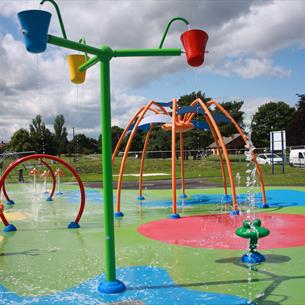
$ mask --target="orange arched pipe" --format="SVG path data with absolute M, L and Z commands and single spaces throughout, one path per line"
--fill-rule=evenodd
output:
M 172 142 L 171 140 L 172 148 L 172 175 L 172 211 L 174 215 L 177 214 L 177 207 L 176 184 L 176 127 L 176 106 L 177 100 L 175 99 L 173 99 L 172 110 Z
M 219 146 L 219 142 L 218 141 L 217 136 L 214 129 L 212 124 L 207 115 L 205 115 L 205 119 L 207 123 L 208 124 L 216 144 L 217 149 L 221 165 L 222 177 L 223 177 L 224 191 L 225 195 L 227 195 L 227 182 L 226 177 L 224 164 L 222 156 L 222 152 Z M 195 114 L 193 113 L 189 115 L 187 121 L 186 119 L 186 123 L 190 123 L 193 118 L 194 118 Z M 228 164 L 227 167 L 228 169 Z
M 185 182 L 184 165 L 184 148 L 183 133 L 180 133 L 180 149 L 181 165 L 181 187 L 182 195 L 185 195 Z
M 129 122 L 127 126 L 124 130 L 120 137 L 120 138 L 116 146 L 112 156 L 112 165 L 114 162 L 116 157 L 119 150 L 120 146 L 128 131 L 133 122 L 139 114 L 143 111 L 144 107 L 141 107 L 132 118 Z
M 184 116 L 184 117 L 183 121 L 187 123 L 188 125 L 194 117 L 196 115 L 198 115 L 198 113 L 190 112 L 191 113 L 186 113 Z M 190 106 L 194 105 L 193 104 L 196 100 L 193 102 L 192 102 Z
M 263 203 L 266 204 L 266 198 L 264 182 L 262 176 L 261 170 L 257 161 L 256 156 L 256 155 L 253 149 L 250 149 L 254 147 L 249 143 L 249 139 L 247 138 L 243 132 L 240 127 L 234 119 L 217 101 L 213 100 L 212 100 L 207 104 L 212 104 L 216 106 L 231 122 L 234 126 L 243 139 L 245 143 L 245 144 L 249 146 L 252 157 L 255 164 L 256 170 L 259 177 L 260 184 L 261 186 Z
M 196 114 L 192 112 L 187 112 L 189 113 L 185 113 L 183 117 L 183 122 L 186 122 L 184 123 L 189 122 L 190 122 L 189 117 L 192 116 L 192 117 Z
M 156 109 L 152 108 L 148 109 L 155 112 L 156 113 L 160 113 L 162 112 L 158 111 L 161 110 L 164 114 L 168 115 L 169 114 L 167 110 L 162 106 L 158 103 L 154 101 L 151 101 L 154 106 L 159 108 L 160 109 L 158 110 Z
M 121 190 L 123 175 L 125 167 L 126 162 L 131 144 L 137 130 L 137 128 L 145 114 L 149 109 L 151 105 L 155 103 L 154 101 L 150 101 L 144 108 L 137 119 L 137 120 L 133 128 L 126 145 L 123 157 L 121 162 L 117 187 L 117 199 L 116 212 L 120 212 Z
M 143 195 L 142 193 L 143 177 L 144 164 L 145 158 L 146 153 L 149 140 L 153 127 L 153 125 L 151 125 L 146 135 L 146 136 L 143 149 L 142 152 L 140 167 L 139 182 L 139 196 L 142 197 Z
M 191 113 L 191 114 L 187 116 L 187 118 L 186 123 L 190 123 L 196 114 L 197 113 Z M 191 104 L 192 106 L 195 101 L 196 103 L 196 100 Z
M 233 210 L 237 211 L 237 207 L 236 194 L 234 178 L 233 176 L 231 164 L 226 147 L 223 140 L 222 136 L 218 127 L 210 111 L 203 101 L 200 99 L 196 99 L 191 105 L 191 106 L 197 104 L 195 103 L 199 103 L 199 104 L 205 112 L 205 113 L 208 117 L 209 118 L 212 125 L 213 126 L 219 140 L 227 165 L 228 169 L 228 173 L 231 187 L 232 195 Z
M 227 185 L 225 169 L 222 155 L 222 151 L 219 146 L 219 142 L 218 141 L 217 136 L 213 127 L 211 123 L 209 118 L 208 118 L 206 114 L 205 117 L 206 121 L 209 126 L 213 137 L 216 144 L 216 146 L 218 154 L 220 161 L 222 174 L 224 187 L 224 192 L 226 196 L 227 194 Z
M 190 113 L 186 113 L 183 118 L 183 121 L 186 122 L 190 122 L 189 119 L 189 117 L 193 115 L 194 117 L 195 114 L 191 112 Z
M 141 107 L 132 118 L 129 122 L 127 126 L 124 130 L 120 137 L 120 138 L 116 146 L 112 156 L 112 164 L 113 164 L 118 153 L 120 146 L 126 135 L 129 129 L 132 124 L 140 114 L 142 110 L 146 107 Z M 168 113 L 164 107 L 153 101 L 152 100 L 152 105 L 154 105 L 156 106 L 166 114 L 168 114 Z M 152 108 L 148 109 L 152 111 L 155 113 L 161 113 L 157 110 Z

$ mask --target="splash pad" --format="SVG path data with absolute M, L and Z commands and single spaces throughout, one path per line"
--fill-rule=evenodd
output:
M 201 305 L 204 299 L 206 305 L 218 305 L 217 301 L 224 297 L 224 304 L 234 305 L 247 304 L 248 278 L 248 270 L 240 266 L 240 258 L 247 248 L 247 241 L 236 237 L 239 243 L 238 249 L 216 248 L 213 236 L 226 237 L 234 234 L 234 230 L 241 225 L 242 221 L 231 227 L 226 225 L 226 219 L 219 221 L 219 232 L 214 231 L 211 224 L 206 247 L 189 246 L 164 242 L 146 237 L 137 232 L 137 228 L 144 224 L 150 223 L 158 218 L 166 218 L 168 209 L 156 207 L 144 209 L 143 214 L 136 205 L 130 204 L 131 200 L 135 201 L 136 190 L 127 190 L 122 202 L 126 208 L 126 216 L 120 223 L 115 220 L 115 230 L 117 238 L 117 273 L 120 279 L 128 284 L 128 294 L 120 294 L 116 297 L 96 292 L 99 282 L 105 280 L 105 274 L 96 276 L 97 272 L 102 260 L 99 256 L 102 250 L 99 241 L 104 235 L 102 228 L 104 224 L 99 214 L 103 204 L 98 188 L 86 188 L 86 211 L 82 218 L 80 230 L 66 230 L 65 225 L 78 208 L 80 197 L 77 185 L 62 184 L 63 195 L 55 198 L 51 205 L 55 210 L 55 215 L 49 215 L 49 209 L 44 208 L 40 213 L 37 221 L 33 223 L 30 216 L 24 219 L 17 219 L 13 222 L 19 230 L 15 235 L 0 233 L 0 259 L 5 265 L 0 282 L 0 290 L 5 300 L 24 302 L 36 301 L 62 305 L 72 304 L 85 297 L 88 304 L 95 304 L 134 301 L 155 305 L 155 300 L 167 300 L 170 305 L 186 305 L 181 301 L 187 298 L 197 305 Z M 260 242 L 260 249 L 266 257 L 266 262 L 256 271 L 251 272 L 253 296 L 260 295 L 270 286 L 275 284 L 278 277 L 284 273 L 288 283 L 275 288 L 274 293 L 302 297 L 296 290 L 302 280 L 297 279 L 303 275 L 302 266 L 304 246 L 287 247 L 281 243 L 282 247 L 264 247 L 263 243 L 273 238 L 273 231 L 277 231 L 276 227 L 267 225 L 271 230 L 271 235 Z M 195 239 L 202 240 L 200 233 L 204 224 L 215 223 L 216 218 L 212 218 L 211 211 L 218 208 L 217 204 L 201 205 L 191 205 L 183 211 L 180 219 L 170 221 L 175 224 L 188 219 L 199 213 L 201 218 L 201 226 L 195 226 L 199 230 L 190 232 Z M 16 201 L 15 207 L 7 212 L 8 220 L 11 212 L 31 213 L 30 204 L 31 195 L 24 196 L 20 191 L 24 185 L 11 185 L 7 186 Z M 294 229 L 301 231 L 303 227 L 293 219 L 277 218 L 278 214 L 267 213 L 271 216 L 265 220 L 260 214 L 256 214 L 263 222 L 295 225 Z M 280 206 L 281 214 L 299 210 L 305 216 L 305 206 L 288 206 Z M 169 191 L 153 190 L 150 199 L 165 196 Z M 260 269 L 273 273 L 275 278 L 265 280 L 266 276 L 260 273 Z M 299 234 L 286 231 L 285 235 L 289 241 Z M 189 189 L 189 197 L 195 196 L 198 190 Z M 244 215 L 232 218 L 226 213 L 224 217 L 235 221 Z M 287 304 L 292 305 L 299 304 L 292 299 Z M 265 296 L 266 300 L 273 297 L 266 292 Z M 305 192 L 297 191 L 298 196 L 304 196 Z M 184 231 L 193 230 L 190 224 Z M 51 206 L 42 201 L 43 207 Z M 255 279 L 262 279 L 261 284 L 257 283 Z M 14 275 L 14 283 L 8 281 Z M 51 272 L 44 272 L 45 268 L 49 268 Z M 271 197 L 267 190 L 267 199 Z M 155 230 L 164 230 L 156 226 Z M 19 273 L 20 267 L 25 272 Z M 205 221 L 211 216 L 210 222 Z M 259 299 L 256 304 L 262 304 Z M 240 280 L 238 285 L 233 283 Z M 182 237 L 178 235 L 172 239 Z M 292 284 L 296 289 L 291 289 Z
M 145 267 L 129 267 L 116 269 L 113 211 L 111 158 L 110 101 L 110 62 L 112 58 L 132 56 L 181 56 L 181 49 L 163 49 L 162 45 L 170 24 L 175 20 L 185 20 L 181 18 L 174 18 L 169 24 L 158 49 L 113 50 L 107 46 L 99 48 L 88 46 L 82 42 L 68 41 L 58 9 L 57 9 L 63 35 L 63 38 L 47 34 L 48 30 L 42 29 L 42 35 L 38 35 L 41 40 L 38 44 L 27 43 L 27 49 L 32 52 L 42 52 L 48 43 L 93 55 L 80 66 L 74 65 L 71 75 L 71 80 L 78 84 L 84 80 L 77 72 L 84 72 L 99 61 L 101 68 L 101 91 L 103 151 L 104 205 L 104 223 L 96 212 L 96 217 L 87 221 L 87 225 L 80 231 L 41 230 L 38 237 L 33 231 L 28 233 L 32 243 L 25 243 L 23 234 L 11 232 L 0 240 L 1 256 L 5 263 L 4 275 L 1 283 L 5 282 L 5 287 L 0 285 L 0 293 L 6 303 L 25 303 L 38 302 L 42 304 L 74 304 L 81 301 L 90 304 L 112 303 L 161 304 L 165 299 L 167 305 L 181 304 L 185 303 L 214 305 L 223 304 L 249 304 L 246 289 L 261 293 L 261 288 L 249 288 L 248 274 L 244 274 L 242 269 L 236 272 L 236 265 L 227 265 L 223 275 L 224 267 L 220 267 L 219 262 L 232 262 L 231 254 L 218 249 L 211 253 L 202 248 L 194 248 L 188 251 L 189 247 L 175 247 L 173 252 L 173 245 L 143 238 L 140 234 L 134 234 L 134 227 L 140 223 L 152 221 L 151 217 L 133 220 L 129 223 L 123 221 L 117 229 L 119 259 L 116 263 L 120 266 L 141 265 Z M 185 45 L 188 63 L 195 66 L 203 62 L 205 42 L 202 38 L 199 47 L 195 53 Z M 295 283 L 304 276 L 296 269 L 294 274 L 285 276 L 285 280 L 290 280 Z M 23 25 L 25 40 L 33 38 L 30 27 Z M 191 125 L 177 125 L 177 132 L 191 128 Z M 105 256 L 101 254 L 100 239 L 105 241 Z M 283 263 L 289 263 L 289 257 L 279 256 Z M 32 24 L 34 34 L 41 26 Z M 102 276 L 96 276 L 97 270 L 106 271 Z M 175 132 L 176 124 L 173 120 L 171 130 Z M 296 249 L 295 258 L 303 257 Z M 29 286 L 29 275 L 34 284 Z M 124 281 L 129 288 L 123 293 L 125 286 Z M 266 293 L 272 289 L 264 286 Z M 105 269 L 99 268 L 105 261 Z M 163 265 L 159 269 L 151 265 Z M 10 283 L 11 274 L 16 277 Z M 29 244 L 34 248 L 24 249 Z M 292 268 L 285 268 L 288 274 Z M 284 295 L 279 288 L 280 292 L 276 295 Z M 33 260 L 37 264 L 33 269 Z M 185 218 L 173 220 L 178 222 Z M 22 268 L 23 272 L 15 273 Z M 184 44 L 190 43 L 183 39 Z M 208 288 L 214 292 L 207 292 Z M 36 288 L 39 281 L 40 287 Z M 296 295 L 302 300 L 302 296 Z M 100 230 L 103 225 L 104 231 Z M 42 28 L 48 27 L 44 24 Z M 270 269 L 269 274 L 273 275 Z M 44 272 L 48 268 L 49 272 Z

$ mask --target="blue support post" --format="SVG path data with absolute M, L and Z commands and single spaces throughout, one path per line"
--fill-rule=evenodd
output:
M 271 147 L 271 155 L 272 171 L 272 175 L 274 175 L 274 134 L 272 131 L 271 136 L 271 142 L 272 140 Z
M 285 171 L 285 159 L 284 144 L 284 138 L 283 131 L 281 131 L 281 142 L 282 158 L 282 172 L 284 175 Z

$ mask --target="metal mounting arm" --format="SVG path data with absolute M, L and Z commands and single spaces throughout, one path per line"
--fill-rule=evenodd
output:
M 86 45 L 86 41 L 84 37 L 82 37 L 79 41 L 79 43 L 81 43 L 85 45 Z M 85 52 L 85 58 L 87 62 L 89 59 L 90 59 L 87 52 Z
M 46 2 L 48 2 L 52 3 L 55 8 L 55 10 L 56 10 L 60 25 L 64 40 L 65 39 L 67 39 L 67 37 L 65 29 L 61 15 L 60 10 L 57 4 L 54 0 L 42 0 L 40 3 L 40 5 L 42 5 Z
M 167 25 L 167 26 L 164 33 L 159 46 L 160 50 L 162 47 L 167 34 L 170 27 L 173 22 L 179 20 L 183 22 L 187 25 L 189 25 L 189 23 L 185 18 L 179 17 L 175 17 L 171 19 Z

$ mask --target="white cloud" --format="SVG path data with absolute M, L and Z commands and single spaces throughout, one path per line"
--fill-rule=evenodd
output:
M 257 111 L 259 107 L 267 103 L 272 102 L 278 102 L 279 100 L 278 98 L 271 96 L 253 97 L 255 96 L 228 96 L 224 97 L 220 96 L 219 97 L 215 97 L 215 100 L 220 103 L 228 101 L 243 101 L 244 103 L 241 109 L 244 113 L 244 123 L 251 121 L 251 120 L 253 116 Z
M 167 20 L 174 16 L 183 16 L 191 21 L 192 27 L 204 28 L 210 35 L 208 45 L 209 53 L 202 71 L 227 75 L 236 75 L 243 78 L 252 78 L 266 75 L 272 77 L 289 77 L 291 72 L 289 68 L 283 67 L 273 62 L 272 55 L 278 50 L 291 46 L 304 47 L 305 33 L 302 29 L 305 9 L 305 1 L 90 1 L 88 6 L 88 1 L 59 1 L 69 39 L 77 40 L 82 36 L 86 37 L 87 42 L 93 45 L 109 44 L 114 48 L 149 48 L 158 46 Z M 43 115 L 47 123 L 51 124 L 54 116 L 60 113 L 64 114 L 69 128 L 76 127 L 79 132 L 86 132 L 91 136 L 97 136 L 100 130 L 99 95 L 99 67 L 93 67 L 88 71 L 86 84 L 79 86 L 79 98 L 76 102 L 76 87 L 69 82 L 68 69 L 65 58 L 69 51 L 48 46 L 48 52 L 38 56 L 33 55 L 26 52 L 21 42 L 6 34 L 0 38 L 0 104 L 1 108 L 0 125 L 0 139 L 8 139 L 12 132 L 20 127 L 27 127 L 32 117 L 39 113 Z M 188 68 L 185 60 L 178 57 L 168 58 L 129 58 L 113 59 L 111 73 L 112 95 L 112 116 L 113 124 L 124 126 L 138 107 L 148 101 L 149 97 L 126 94 L 136 87 L 142 87 L 153 81 L 162 79 L 166 75 Z M 0 1 L 0 15 L 14 19 L 17 25 L 16 13 L 22 9 L 38 8 L 37 1 L 10 1 Z M 181 47 L 179 36 L 186 28 L 184 24 L 178 23 L 172 26 L 164 45 L 166 47 Z M 61 35 L 54 9 L 47 3 L 42 7 L 53 12 L 50 34 Z
M 209 66 L 208 70 L 214 73 L 226 76 L 236 75 L 242 78 L 247 79 L 256 78 L 262 76 L 269 76 L 281 78 L 284 77 L 288 77 L 292 74 L 290 69 L 286 69 L 280 66 L 274 65 L 271 59 L 265 58 L 239 58 L 234 60 L 227 60 L 224 64 L 220 64 L 218 67 L 213 66 Z
M 208 56 L 207 66 L 211 72 L 220 73 L 227 75 L 235 74 L 243 78 L 250 78 L 262 76 L 289 77 L 290 73 L 289 69 L 273 64 L 271 57 L 275 52 L 281 49 L 293 46 L 304 47 L 305 33 L 301 31 L 305 10 L 305 1 L 287 1 L 257 2 L 249 8 L 249 12 L 234 19 L 227 20 L 224 24 L 211 33 L 209 43 L 210 54 Z
M 278 100 L 272 97 L 261 97 L 259 98 L 255 97 L 244 97 L 244 104 L 242 108 L 242 112 L 243 111 L 249 116 L 253 116 L 260 106 L 271 101 L 276 101 Z

